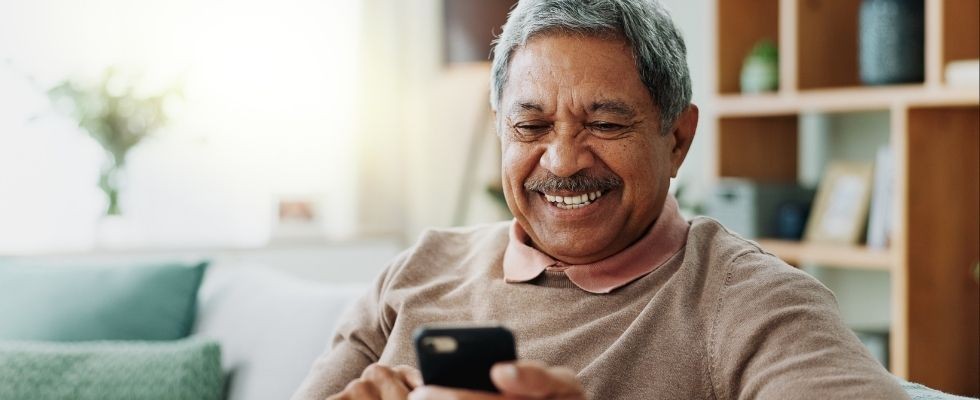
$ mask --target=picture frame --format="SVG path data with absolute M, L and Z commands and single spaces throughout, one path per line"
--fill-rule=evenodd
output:
M 804 240 L 810 242 L 853 245 L 860 243 L 868 217 L 872 188 L 873 166 L 870 162 L 830 162 L 818 189 L 816 200 L 805 231 Z
M 304 195 L 298 195 L 278 196 L 273 203 L 272 218 L 273 223 L 270 237 L 270 241 L 276 243 L 294 243 L 317 242 L 325 239 L 325 231 L 323 225 L 325 205 L 322 194 L 308 194 Z

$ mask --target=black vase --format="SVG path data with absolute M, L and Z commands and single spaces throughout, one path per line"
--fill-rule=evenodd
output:
M 923 82 L 924 76 L 924 0 L 863 0 L 860 8 L 859 29 L 859 59 L 861 80 L 866 84 L 873 85 L 918 82 Z

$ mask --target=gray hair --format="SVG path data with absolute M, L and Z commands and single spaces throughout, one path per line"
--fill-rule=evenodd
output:
M 495 40 L 492 65 L 490 102 L 493 109 L 497 110 L 504 86 L 507 80 L 510 61 L 517 48 L 524 45 L 536 35 L 556 32 L 605 37 L 612 35 L 625 37 L 632 50 L 639 76 L 660 111 L 662 132 L 666 133 L 680 115 L 690 104 L 692 92 L 684 41 L 669 14 L 657 0 L 521 0 L 511 12 L 500 36 Z

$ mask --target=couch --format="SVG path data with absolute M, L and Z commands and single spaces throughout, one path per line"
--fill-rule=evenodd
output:
M 216 263 L 208 269 L 199 292 L 197 318 L 192 335 L 214 339 L 220 343 L 222 366 L 226 373 L 226 395 L 228 400 L 255 400 L 288 399 L 307 374 L 314 359 L 327 349 L 337 320 L 348 304 L 367 288 L 363 284 L 332 284 L 302 280 L 294 276 L 259 266 L 247 266 Z
M 72 253 L 0 255 L 0 281 L 5 267 L 107 269 L 165 265 L 191 266 L 202 260 L 211 260 L 197 291 L 196 316 L 186 324 L 192 335 L 187 340 L 121 339 L 137 341 L 117 347 L 113 339 L 72 339 L 16 338 L 6 337 L 0 331 L 0 376 L 0 398 L 38 399 L 37 395 L 26 395 L 36 379 L 24 380 L 5 372 L 29 362 L 32 368 L 19 375 L 46 379 L 39 385 L 69 388 L 103 382 L 116 370 L 134 365 L 138 368 L 119 376 L 140 378 L 128 382 L 129 386 L 138 385 L 140 380 L 157 379 L 152 386 L 157 387 L 169 378 L 191 375 L 193 368 L 184 368 L 182 373 L 142 375 L 148 359 L 157 364 L 169 362 L 167 358 L 179 353 L 184 366 L 207 367 L 206 373 L 195 375 L 224 389 L 225 398 L 236 400 L 261 399 L 288 399 L 306 375 L 314 359 L 327 349 L 336 322 L 345 307 L 363 291 L 384 265 L 404 247 L 399 241 L 385 239 L 371 239 L 332 244 L 310 243 L 280 243 L 257 249 L 186 249 L 95 251 Z M 62 365 L 64 353 L 70 353 L 77 364 L 60 372 L 50 370 L 51 364 Z M 0 294 L 0 328 L 12 320 L 2 305 L 16 304 Z M 53 399 L 78 398 L 72 395 L 63 396 L 48 390 L 41 397 Z M 26 351 L 18 340 L 57 340 L 34 344 Z M 15 306 L 6 308 L 42 312 L 43 305 L 30 308 Z M 220 367 L 226 378 L 221 382 L 207 377 L 216 376 Z M 59 381 L 57 377 L 66 373 L 73 378 Z M 43 283 L 34 276 L 28 286 Z M 84 398 L 99 398 L 88 390 Z M 178 298 L 184 293 L 172 293 L 169 298 Z M 51 356 L 36 357 L 39 350 Z M 57 308 L 57 299 L 46 303 Z M 118 398 L 134 398 L 115 392 Z M 63 278 L 52 287 L 66 284 Z M 158 319 L 158 313 L 144 314 Z M 99 370 L 93 375 L 81 371 Z M 70 285 L 86 288 L 69 280 Z M 173 363 L 167 367 L 182 369 Z M 129 292 L 143 293 L 140 288 Z M 217 367 L 218 352 L 221 364 Z

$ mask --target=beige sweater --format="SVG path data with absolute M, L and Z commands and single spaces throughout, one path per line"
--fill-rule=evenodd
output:
M 508 223 L 469 228 L 427 232 L 418 244 L 398 257 L 377 280 L 375 287 L 348 312 L 338 329 L 333 348 L 318 359 L 294 399 L 321 399 L 340 390 L 370 363 L 417 365 L 410 335 L 422 324 L 458 321 L 502 323 L 514 332 L 520 357 L 573 368 L 592 399 L 907 399 L 897 381 L 875 361 L 841 320 L 833 294 L 812 277 L 789 266 L 751 242 L 730 233 L 712 219 L 696 218 L 691 223 L 686 246 L 657 270 L 608 294 L 591 294 L 573 285 L 562 272 L 548 272 L 528 283 L 504 283 L 501 262 L 508 239 Z

